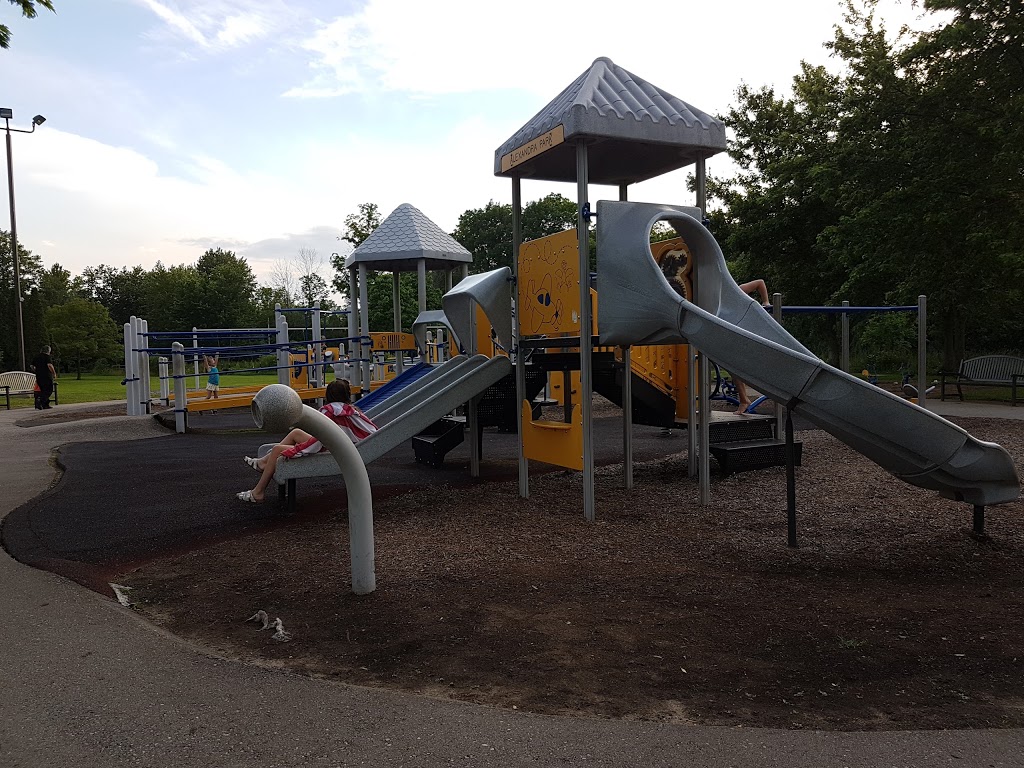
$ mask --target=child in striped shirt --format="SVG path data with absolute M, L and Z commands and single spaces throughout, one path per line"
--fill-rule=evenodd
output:
M 273 477 L 279 459 L 291 460 L 321 452 L 326 449 L 317 438 L 299 429 L 294 429 L 263 458 L 243 457 L 246 463 L 261 473 L 261 478 L 254 488 L 236 494 L 237 498 L 247 503 L 259 503 L 263 501 L 266 489 Z M 328 385 L 326 391 L 326 404 L 319 410 L 345 431 L 352 441 L 356 443 L 376 431 L 377 427 L 370 419 L 351 403 L 351 391 L 349 382 L 339 378 Z

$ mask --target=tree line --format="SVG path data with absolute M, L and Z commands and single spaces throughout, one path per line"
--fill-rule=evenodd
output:
M 788 93 L 742 85 L 723 120 L 731 130 L 728 152 L 739 170 L 731 177 L 708 179 L 711 225 L 739 282 L 761 276 L 792 305 L 913 305 L 919 294 L 927 295 L 931 346 L 941 350 L 943 367 L 954 367 L 965 354 L 1020 351 L 1019 329 L 1024 326 L 1024 120 L 1024 19 L 1017 0 L 923 0 L 925 12 L 942 12 L 947 21 L 924 33 L 885 30 L 875 16 L 877 0 L 843 0 L 843 20 L 827 45 L 839 69 L 803 62 Z M 348 284 L 340 253 L 327 260 L 310 250 L 276 266 L 270 284 L 260 285 L 243 257 L 222 249 L 207 250 L 193 265 L 121 268 L 99 265 L 74 276 L 57 264 L 46 270 L 30 251 L 20 248 L 27 350 L 51 342 L 65 364 L 88 365 L 105 358 L 115 362 L 120 325 L 132 314 L 148 318 L 151 330 L 273 326 L 273 304 L 327 302 L 331 287 L 347 298 Z M 493 202 L 462 213 L 452 236 L 474 254 L 473 272 L 512 265 L 511 205 Z M 914 318 L 885 315 L 859 322 L 864 355 L 894 365 L 913 358 Z M 524 206 L 523 239 L 533 239 L 576 226 L 576 204 L 554 193 Z M 0 231 L 0 365 L 7 370 L 17 364 L 10 237 Z M 837 357 L 838 336 L 833 318 L 792 320 L 795 335 L 824 357 Z M 371 330 L 392 330 L 391 273 L 369 273 L 368 286 Z M 364 203 L 345 219 L 341 239 L 356 248 L 381 222 L 377 204 Z M 403 327 L 409 329 L 417 311 L 415 273 L 402 275 Z M 439 308 L 444 277 L 435 275 L 428 287 L 428 308 Z

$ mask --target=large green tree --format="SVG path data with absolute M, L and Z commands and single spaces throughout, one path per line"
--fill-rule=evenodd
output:
M 82 289 L 81 280 L 75 277 L 66 269 L 59 264 L 54 264 L 52 267 L 42 272 L 39 279 L 39 290 L 41 299 L 45 308 L 62 304 L 74 298 L 80 297 Z
M 95 267 L 85 267 L 78 282 L 78 292 L 85 298 L 98 302 L 106 307 L 115 321 L 123 326 L 133 315 L 149 318 L 149 307 L 146 300 L 146 281 L 149 273 L 141 266 L 129 268 L 101 264 Z
M 357 212 L 348 215 L 345 219 L 345 227 L 339 239 L 355 247 L 360 246 L 381 223 L 379 208 L 375 203 L 366 202 L 358 205 Z M 332 284 L 335 290 L 346 298 L 349 294 L 349 283 L 347 271 L 344 264 L 347 255 L 340 253 L 332 253 L 331 263 L 334 273 Z
M 17 331 L 14 274 L 10 233 L 0 229 L 0 366 L 7 371 L 20 366 Z M 34 290 L 38 288 L 40 276 L 43 270 L 40 259 L 18 242 L 20 280 L 23 322 L 25 330 L 26 356 L 31 357 L 30 339 L 39 339 L 43 329 L 34 327 L 33 323 L 38 323 L 37 315 L 27 316 L 25 304 Z
M 713 221 L 740 278 L 762 276 L 791 303 L 913 304 L 918 294 L 929 295 L 930 326 L 940 329 L 946 365 L 956 365 L 969 334 L 974 352 L 1000 343 L 992 330 L 1010 322 L 1020 327 L 1020 297 L 1022 193 L 1020 123 L 1021 51 L 1020 17 L 1009 0 L 933 0 L 925 8 L 954 10 L 953 21 L 926 35 L 892 34 L 875 20 L 875 0 L 849 1 L 830 48 L 844 66 L 841 76 L 804 62 L 788 98 L 768 89 L 739 89 L 738 102 L 725 118 L 737 136 L 729 151 L 741 171 L 710 189 L 725 208 Z
M 19 8 L 22 15 L 26 18 L 35 18 L 37 15 L 37 6 L 55 12 L 52 0 L 8 0 L 11 4 Z M 9 27 L 4 24 L 0 24 L 0 49 L 8 49 L 10 44 L 11 34 Z
M 83 366 L 87 366 L 104 360 L 113 361 L 120 357 L 121 351 L 119 344 L 121 337 L 117 326 L 103 305 L 87 299 L 75 298 L 64 304 L 47 309 L 45 319 L 49 340 L 57 360 L 73 367 L 76 372 L 76 378 L 80 379 Z
M 484 208 L 467 210 L 460 217 L 452 236 L 473 254 L 474 260 L 471 270 L 476 273 L 488 271 L 504 266 L 513 267 L 512 246 L 512 207 L 508 204 L 500 204 L 490 201 Z M 524 205 L 521 221 L 523 241 L 528 241 L 576 227 L 577 209 L 574 202 L 556 192 Z
M 255 320 L 253 301 L 257 286 L 256 278 L 246 260 L 235 255 L 232 251 L 217 248 L 208 250 L 200 257 L 195 266 L 196 280 L 193 294 L 190 298 L 191 326 L 211 328 L 236 328 L 249 326 Z

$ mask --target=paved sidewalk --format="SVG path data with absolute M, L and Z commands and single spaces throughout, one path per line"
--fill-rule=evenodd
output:
M 5 618 L 0 626 L 0 760 L 6 766 L 286 766 L 737 766 L 794 768 L 828 766 L 988 766 L 1008 768 L 1024 766 L 1024 731 L 852 733 L 774 731 L 542 717 L 302 678 L 215 658 L 149 626 L 114 602 L 50 574 L 21 565 L 0 552 L 0 613 Z M 0 412 L 0 440 L 8 449 L 0 471 L 0 516 L 46 490 L 56 475 L 48 460 L 52 449 L 64 443 L 96 440 L 175 439 L 148 417 L 111 417 L 25 428 L 16 425 L 33 411 Z M 1000 406 L 975 415 L 1022 418 L 1024 410 Z M 116 478 L 110 478 L 111 505 L 119 503 Z

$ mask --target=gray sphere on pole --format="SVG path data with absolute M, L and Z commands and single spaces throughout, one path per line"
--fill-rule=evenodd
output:
M 275 432 L 286 432 L 297 422 L 303 412 L 303 403 L 298 393 L 289 386 L 281 384 L 272 384 L 264 387 L 253 398 L 251 405 L 252 416 L 257 427 L 266 431 Z

